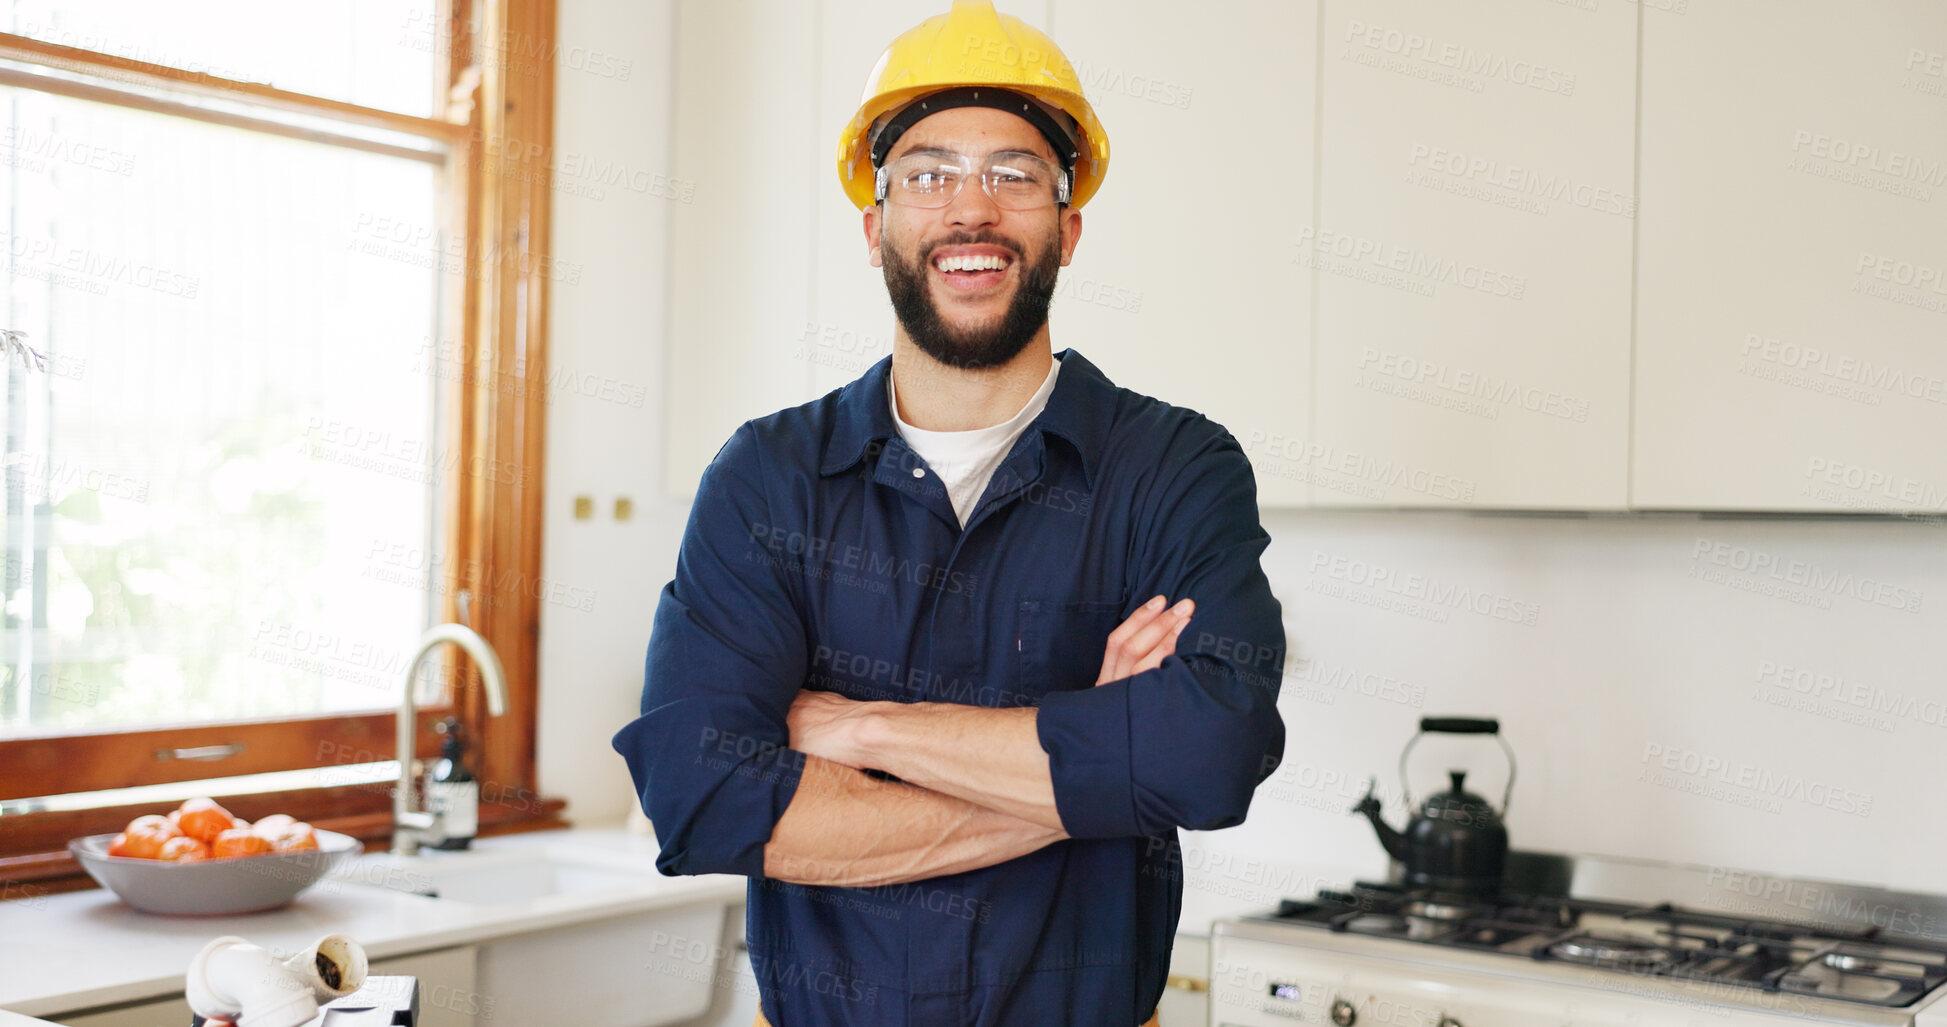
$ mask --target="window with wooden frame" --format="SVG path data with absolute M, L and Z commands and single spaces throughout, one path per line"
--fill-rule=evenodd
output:
M 473 668 L 446 650 L 419 664 L 418 757 L 437 753 L 436 720 L 459 717 L 482 785 L 482 832 L 558 824 L 562 804 L 538 794 L 534 756 L 549 283 L 570 273 L 548 254 L 555 11 L 553 0 L 427 0 L 425 9 L 374 0 L 301 9 L 215 0 L 193 17 L 170 5 L 14 0 L 0 46 L 0 227 L 7 245 L 0 327 L 5 330 L 3 566 L 0 579 L 0 886 L 5 897 L 86 886 L 64 844 L 206 793 L 249 820 L 280 811 L 374 841 L 388 838 L 395 709 L 420 635 L 434 622 L 466 619 L 499 651 L 509 680 L 507 714 L 490 718 Z

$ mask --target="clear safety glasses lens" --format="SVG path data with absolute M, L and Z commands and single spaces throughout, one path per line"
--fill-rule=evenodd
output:
M 1059 167 L 1031 154 L 1003 152 L 980 159 L 944 154 L 909 154 L 883 165 L 877 173 L 877 198 L 882 201 L 918 208 L 941 208 L 952 202 L 968 179 L 978 174 L 983 189 L 1002 209 L 1027 211 L 1069 201 L 1069 178 Z

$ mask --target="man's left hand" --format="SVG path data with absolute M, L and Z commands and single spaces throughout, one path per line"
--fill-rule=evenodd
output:
M 860 768 L 858 760 L 857 729 L 870 715 L 872 703 L 848 699 L 835 693 L 808 689 L 800 691 L 787 716 L 791 748 L 854 768 Z

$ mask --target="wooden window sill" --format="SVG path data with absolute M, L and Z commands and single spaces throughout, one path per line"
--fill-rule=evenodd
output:
M 32 898 L 99 887 L 66 849 L 64 838 L 59 846 L 0 858 L 0 901 Z M 481 805 L 478 836 L 485 837 L 567 828 L 573 825 L 563 814 L 567 804 L 560 798 L 539 797 L 517 805 Z M 389 800 L 382 809 L 349 811 L 336 815 L 303 818 L 318 828 L 346 834 L 363 841 L 365 852 L 385 851 L 391 844 L 391 814 Z M 166 813 L 173 805 L 130 807 L 129 818 L 147 813 Z M 227 808 L 233 802 L 248 809 L 261 795 L 223 800 Z M 38 832 L 44 834 L 55 825 L 46 824 Z

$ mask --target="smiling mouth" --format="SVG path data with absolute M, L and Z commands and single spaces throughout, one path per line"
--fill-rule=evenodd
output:
M 936 259 L 934 263 L 939 270 L 951 273 L 997 270 L 1004 270 L 1011 262 L 1007 257 L 995 255 L 983 255 L 981 256 L 947 256 Z
M 939 256 L 932 260 L 932 267 L 950 287 L 960 291 L 980 291 L 999 284 L 1006 276 L 1014 262 L 1011 257 L 995 254 Z

